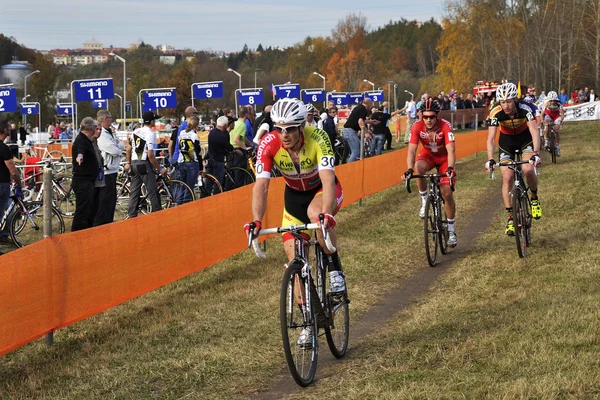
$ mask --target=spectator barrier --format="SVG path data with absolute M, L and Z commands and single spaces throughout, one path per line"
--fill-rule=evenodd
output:
M 126 220 L 81 231 L 54 236 L 1 256 L 0 281 L 0 355 L 5 354 L 45 334 L 101 312 L 205 268 L 219 261 L 246 249 L 247 240 L 241 226 L 251 219 L 251 194 L 253 185 L 249 185 L 236 190 L 130 220 Z M 406 168 L 406 148 L 398 151 L 340 166 L 336 171 L 344 190 L 344 206 L 399 183 Z M 281 225 L 284 185 L 283 178 L 272 179 L 264 227 Z M 487 131 L 477 131 L 457 135 L 457 159 L 485 149 Z M 181 248 L 194 249 L 190 252 L 173 251 Z

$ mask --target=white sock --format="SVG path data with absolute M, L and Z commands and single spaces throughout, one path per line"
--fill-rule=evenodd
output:
M 419 194 L 420 193 L 422 201 L 422 205 L 425 206 L 427 198 L 427 193 L 429 192 L 425 191 L 421 192 L 420 190 Z
M 454 225 L 455 219 L 447 219 L 447 223 L 448 231 L 450 232 L 454 232 Z

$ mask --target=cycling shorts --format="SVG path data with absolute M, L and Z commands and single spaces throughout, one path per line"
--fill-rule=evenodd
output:
M 529 155 L 533 153 L 532 137 L 529 131 L 527 131 L 520 134 L 514 135 L 508 135 L 500 134 L 499 143 L 499 162 L 502 163 L 514 160 L 516 150 L 520 150 L 521 156 Z
M 448 167 L 448 160 L 447 155 L 441 156 L 435 156 L 428 151 L 421 151 L 414 162 L 425 161 L 427 164 L 427 171 L 428 171 L 436 167 L 439 174 L 446 174 Z M 440 178 L 440 185 L 450 186 L 450 181 L 448 177 L 444 177 Z M 453 186 L 455 183 L 455 178 L 453 178 Z
M 297 191 L 286 185 L 284 195 L 284 209 L 282 221 L 282 226 L 298 225 L 311 223 L 308 216 L 307 211 L 310 204 L 315 197 L 322 195 L 323 189 L 321 185 L 313 189 L 306 191 Z M 335 194 L 336 202 L 336 206 L 332 213 L 334 216 L 339 210 L 343 200 L 343 191 L 340 182 L 336 179 Z M 283 233 L 283 240 L 285 241 L 294 237 L 288 233 Z
M 545 114 L 544 117 L 544 123 L 548 124 L 553 122 L 556 126 L 560 126 L 561 122 L 561 118 L 560 115 L 558 116 L 554 119 L 549 115 Z

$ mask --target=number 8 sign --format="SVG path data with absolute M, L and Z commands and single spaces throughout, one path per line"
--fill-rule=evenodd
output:
M 262 104 L 264 103 L 263 99 L 264 97 L 262 89 L 258 88 L 254 89 L 247 89 L 237 90 L 237 96 L 239 106 L 247 105 Z

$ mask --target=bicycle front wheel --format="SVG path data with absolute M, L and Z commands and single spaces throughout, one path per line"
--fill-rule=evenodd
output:
M 166 186 L 159 187 L 159 193 L 161 201 L 161 205 L 163 209 L 174 207 L 178 205 L 184 204 L 195 200 L 194 192 L 187 184 L 181 181 L 172 179 L 166 181 Z
M 9 227 L 11 239 L 18 247 L 22 247 L 38 241 L 43 238 L 44 207 L 42 202 L 34 201 L 24 203 L 25 210 L 19 207 L 12 215 Z M 56 208 L 52 206 L 51 211 L 52 235 L 63 233 L 65 229 L 64 224 L 64 220 Z
M 556 142 L 555 133 L 553 129 L 551 129 L 549 133 L 548 142 L 548 146 L 550 150 L 551 160 L 552 164 L 556 164 L 557 160 L 556 153 Z
M 438 202 L 437 224 L 438 236 L 440 250 L 443 255 L 447 254 L 448 248 L 448 226 L 443 199 L 440 191 L 439 196 L 440 202 Z
M 514 188 L 512 194 L 513 216 L 513 220 L 515 231 L 515 238 L 519 257 L 522 258 L 527 255 L 527 231 L 525 210 L 524 203 L 524 196 L 519 188 Z
M 76 199 L 75 194 L 71 187 L 72 183 L 72 178 L 67 176 L 63 176 L 56 178 L 57 185 L 60 185 L 60 190 L 57 186 L 53 188 L 53 194 L 55 203 L 59 212 L 64 216 L 73 216 L 75 211 L 76 205 Z
M 425 248 L 428 262 L 431 267 L 434 267 L 436 262 L 438 249 L 439 237 L 437 227 L 437 218 L 434 207 L 436 206 L 432 196 L 427 197 L 426 205 L 424 223 L 424 228 Z
M 221 185 L 216 177 L 207 173 L 202 174 L 201 185 L 196 185 L 194 189 L 195 189 L 197 199 L 198 198 L 202 198 L 222 193 L 223 190 Z
M 296 261 L 292 261 L 284 273 L 281 290 L 280 301 L 280 319 L 283 347 L 287 363 L 291 374 L 297 384 L 304 387 L 309 385 L 313 380 L 316 373 L 318 353 L 317 326 L 316 317 L 313 308 L 309 306 L 310 290 L 305 289 L 311 285 L 306 278 L 302 278 L 302 264 Z M 310 333 L 307 339 L 301 335 L 306 332 Z
M 243 168 L 239 167 L 232 167 L 229 168 L 231 176 L 234 180 L 234 188 L 238 188 L 252 183 L 255 181 L 254 176 L 247 170 Z

